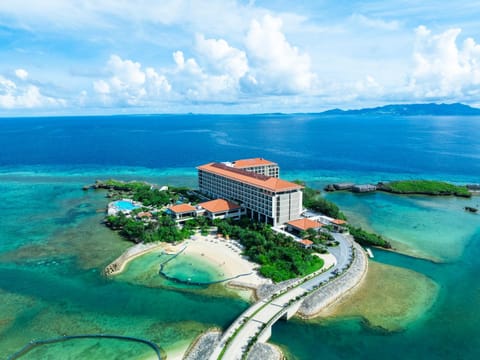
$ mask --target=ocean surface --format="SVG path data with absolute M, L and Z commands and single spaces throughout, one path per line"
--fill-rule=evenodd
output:
M 102 269 L 131 245 L 101 224 L 107 200 L 102 192 L 82 191 L 82 186 L 100 178 L 142 179 L 161 184 L 196 186 L 196 166 L 213 161 L 224 161 L 250 157 L 263 157 L 280 163 L 282 178 L 303 180 L 320 189 L 327 183 L 337 181 L 373 182 L 400 179 L 440 179 L 460 183 L 480 183 L 480 117 L 381 117 L 329 116 L 308 115 L 171 115 L 0 119 L 0 358 L 5 358 L 32 340 L 79 334 L 114 334 L 144 338 L 155 342 L 168 356 L 186 347 L 198 334 L 210 327 L 224 328 L 249 305 L 245 298 L 222 286 L 194 287 L 161 281 L 156 275 L 156 264 L 162 260 L 159 253 L 136 259 L 122 275 L 109 280 L 101 275 Z M 412 289 L 395 297 L 385 287 L 385 303 L 410 301 L 417 310 L 398 323 L 395 331 L 381 326 L 374 326 L 362 316 L 337 316 L 308 321 L 296 320 L 276 323 L 271 341 L 282 347 L 291 359 L 399 358 L 424 359 L 476 359 L 480 357 L 480 260 L 480 217 L 462 210 L 465 205 L 479 206 L 480 196 L 469 199 L 367 194 L 333 193 L 325 196 L 337 203 L 353 222 L 386 236 L 402 254 L 374 250 L 374 263 L 410 270 L 403 281 L 416 281 L 415 276 L 428 279 L 439 290 L 421 294 Z M 78 340 L 39 347 L 24 357 L 30 359 L 60 358 L 83 359 L 142 359 L 153 355 L 152 350 L 144 345 L 112 340 Z M 178 263 L 169 270 L 178 275 L 190 276 L 189 264 Z M 399 315 L 380 308 L 376 318 L 397 321 Z M 215 277 L 215 270 L 201 264 L 203 279 Z M 429 299 L 419 307 L 414 300 Z

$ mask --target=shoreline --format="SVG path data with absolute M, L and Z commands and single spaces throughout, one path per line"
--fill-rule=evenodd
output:
M 258 264 L 253 263 L 241 255 L 241 246 L 236 240 L 228 240 L 211 235 L 204 236 L 197 234 L 189 239 L 175 245 L 167 243 L 137 244 L 128 249 L 113 262 L 105 268 L 105 272 L 109 277 L 123 272 L 129 262 L 152 251 L 160 249 L 170 254 L 177 254 L 181 256 L 190 256 L 200 259 L 222 271 L 222 277 L 232 277 L 244 274 L 241 280 L 236 279 L 224 282 L 226 287 L 245 289 L 251 290 L 256 297 L 256 292 L 262 285 L 272 283 L 269 279 L 263 278 L 257 274 Z M 296 315 L 303 319 L 311 319 L 322 315 L 327 310 L 354 292 L 364 282 L 368 269 L 368 261 L 366 253 L 360 245 L 351 240 L 355 250 L 355 259 L 346 274 L 305 298 Z M 201 334 L 185 347 L 181 346 L 170 352 L 169 358 L 196 358 L 191 352 L 198 353 L 198 342 L 203 343 L 203 335 L 212 336 L 211 331 Z M 324 261 L 324 268 L 328 268 L 336 263 L 336 258 L 331 254 L 318 254 Z
M 440 259 L 441 258 L 431 256 L 431 257 L 420 255 L 422 254 L 416 255 L 412 253 L 414 252 L 410 252 L 407 250 L 400 250 L 396 248 L 393 248 L 389 249 L 376 246 L 369 246 L 377 250 L 389 252 L 397 254 L 403 256 L 411 258 L 425 261 L 430 262 L 436 264 L 443 264 L 448 263 L 444 260 Z
M 140 243 L 126 249 L 122 254 L 104 268 L 103 273 L 106 276 L 114 276 L 119 274 L 123 272 L 128 264 L 130 262 L 137 258 L 150 252 L 156 250 L 164 248 L 164 243 L 150 243 L 146 244 Z
M 137 258 L 156 250 L 163 250 L 166 254 L 185 256 L 191 256 L 204 261 L 210 265 L 217 268 L 220 276 L 224 279 L 224 284 L 229 287 L 249 290 L 253 291 L 262 285 L 271 283 L 271 280 L 264 278 L 258 274 L 257 270 L 259 265 L 250 261 L 241 254 L 241 246 L 236 240 L 227 240 L 224 238 L 218 238 L 211 235 L 204 236 L 197 234 L 188 239 L 177 244 L 173 244 L 161 242 L 144 244 L 140 243 L 129 248 L 112 262 L 106 266 L 103 272 L 106 276 L 114 276 L 122 273 L 130 262 Z
M 356 255 L 354 261 L 351 266 L 344 275 L 332 281 L 324 287 L 306 297 L 296 314 L 303 319 L 312 319 L 320 315 L 324 311 L 338 302 L 356 290 L 365 280 L 368 269 L 368 258 L 363 248 L 352 240 L 352 243 L 356 251 Z

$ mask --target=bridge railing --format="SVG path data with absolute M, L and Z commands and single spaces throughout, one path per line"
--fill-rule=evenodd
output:
M 217 358 L 218 360 L 222 359 L 226 351 L 233 340 L 247 322 L 260 311 L 274 300 L 320 275 L 330 270 L 330 269 L 336 265 L 333 265 L 328 268 L 317 271 L 302 278 L 298 279 L 293 283 L 277 291 L 265 299 L 261 299 L 241 314 L 239 318 L 224 332 L 224 335 L 217 346 L 222 346 L 221 352 Z M 348 248 L 349 262 L 345 267 L 341 269 L 341 273 L 336 274 L 327 280 L 315 285 L 310 289 L 305 289 L 305 292 L 301 296 L 301 300 L 308 295 L 317 291 L 332 280 L 341 276 L 346 272 L 353 262 L 354 256 L 354 249 L 350 240 L 344 237 L 345 241 L 351 245 Z M 251 312 L 254 307 L 260 307 L 247 317 L 246 314 Z M 259 333 L 252 337 L 258 339 Z M 234 332 L 225 339 L 225 337 L 232 331 Z M 263 331 L 266 327 L 264 323 L 261 331 Z M 275 322 L 284 314 L 282 313 L 280 317 L 276 318 Z M 272 319 L 267 322 L 273 324 Z M 243 353 L 248 355 L 248 350 Z M 285 310 L 289 310 L 287 306 Z M 251 347 L 256 342 L 254 341 Z M 284 311 L 283 308 L 280 312 Z M 277 313 L 275 317 L 279 314 Z

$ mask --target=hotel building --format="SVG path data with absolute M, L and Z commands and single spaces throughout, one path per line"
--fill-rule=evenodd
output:
M 262 158 L 255 158 L 249 159 L 237 160 L 233 162 L 229 163 L 224 163 L 235 168 L 244 170 L 255 173 L 272 177 L 279 178 L 279 168 L 278 164 Z
M 222 163 L 210 163 L 198 167 L 198 182 L 200 191 L 212 198 L 223 198 L 241 205 L 247 215 L 253 219 L 276 226 L 299 218 L 302 211 L 302 186 L 278 178 L 279 168 L 277 164 L 263 159 L 258 158 Z

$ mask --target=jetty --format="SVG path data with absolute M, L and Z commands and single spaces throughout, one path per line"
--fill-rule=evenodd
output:
M 377 190 L 377 186 L 372 184 L 362 184 L 360 185 L 355 185 L 351 188 L 352 192 L 359 193 L 373 192 Z

